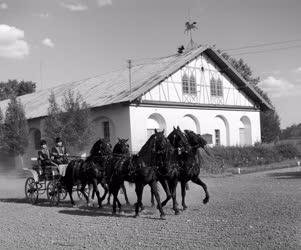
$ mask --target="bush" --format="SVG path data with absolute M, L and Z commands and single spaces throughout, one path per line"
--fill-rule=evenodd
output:
M 204 169 L 211 172 L 217 172 L 224 168 L 229 167 L 244 167 L 267 164 L 295 158 L 300 156 L 300 152 L 297 146 L 293 144 L 289 143 L 279 143 L 275 144 L 256 144 L 253 146 L 234 146 L 226 147 L 220 146 L 211 148 L 212 153 L 212 157 L 209 158 L 203 154 L 201 154 L 202 164 Z

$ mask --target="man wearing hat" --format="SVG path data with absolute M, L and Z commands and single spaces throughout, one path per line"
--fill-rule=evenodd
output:
M 48 166 L 55 165 L 52 161 L 51 159 L 51 155 L 47 146 L 47 144 L 46 140 L 41 140 L 40 145 L 41 145 L 41 149 L 38 152 L 38 158 L 40 162 L 42 167 Z
M 67 155 L 66 149 L 63 145 L 63 144 L 62 140 L 58 137 L 55 142 L 56 144 L 52 149 L 52 154 L 54 162 L 59 165 L 62 164 L 67 164 L 68 162 L 68 157 L 67 159 L 68 153 Z

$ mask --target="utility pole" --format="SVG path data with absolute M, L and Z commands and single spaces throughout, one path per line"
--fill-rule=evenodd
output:
M 129 72 L 129 78 L 130 92 L 131 95 L 132 91 L 132 87 L 131 84 L 132 86 L 131 79 L 131 74 L 132 64 L 132 60 L 130 59 L 127 60 Z
M 40 79 L 41 89 L 43 89 L 43 84 L 42 71 L 42 60 L 40 60 Z

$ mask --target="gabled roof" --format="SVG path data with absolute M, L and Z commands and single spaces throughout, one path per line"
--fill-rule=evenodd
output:
M 203 52 L 207 54 L 232 80 L 241 88 L 241 91 L 245 92 L 250 99 L 259 104 L 262 109 L 272 108 L 257 92 L 252 86 L 242 79 L 242 77 L 215 51 L 211 48 L 199 47 L 182 54 L 178 54 L 170 56 L 151 60 L 150 62 L 132 67 L 132 74 L 131 89 L 129 83 L 129 73 L 127 69 L 68 83 L 63 84 L 47 89 L 39 91 L 19 97 L 24 107 L 27 119 L 31 119 L 46 116 L 49 104 L 48 99 L 52 90 L 59 104 L 65 92 L 70 89 L 81 94 L 86 102 L 92 107 L 98 107 L 117 103 L 130 102 L 140 97 L 146 92 L 163 81 L 171 75 L 199 56 Z M 2 111 L 6 109 L 8 100 L 3 100 L 0 104 Z

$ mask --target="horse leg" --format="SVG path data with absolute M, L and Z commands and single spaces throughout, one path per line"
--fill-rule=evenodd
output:
M 73 199 L 72 192 L 73 187 L 71 186 L 72 187 L 68 186 L 67 187 L 67 191 L 69 195 L 72 206 L 75 206 L 75 203 Z
M 157 183 L 158 182 L 154 181 L 153 182 L 149 184 L 151 188 L 152 192 L 153 192 L 157 202 L 158 206 L 158 210 L 160 211 L 160 215 L 161 219 L 165 219 L 165 214 L 162 207 L 159 194 L 158 192 Z
M 196 177 L 191 180 L 196 184 L 200 185 L 204 190 L 205 193 L 205 197 L 203 201 L 204 204 L 208 203 L 209 199 L 209 195 L 206 184 L 199 179 L 199 177 Z
M 98 203 L 99 207 L 102 207 L 102 201 L 100 197 L 100 193 L 98 189 L 98 185 L 96 184 L 98 184 L 97 179 L 93 179 L 93 183 L 92 181 L 93 187 L 93 192 L 95 192 L 98 200 Z
M 85 188 L 87 184 L 86 183 L 82 183 L 80 191 L 83 195 L 86 200 L 87 204 L 89 204 L 89 197 L 85 192 Z
M 178 180 L 176 179 L 177 180 L 173 180 L 170 182 L 171 196 L 172 194 L 173 204 L 173 210 L 175 211 L 175 215 L 178 215 L 179 213 L 178 204 L 176 198 L 176 191 Z
M 127 193 L 124 183 L 124 181 L 121 186 L 121 187 L 123 191 L 126 202 L 126 205 L 130 205 L 130 203 L 128 199 Z
M 154 195 L 152 191 L 151 192 L 151 206 L 154 207 L 155 206 Z
M 182 200 L 182 204 L 183 210 L 186 210 L 187 208 L 187 206 L 185 202 L 186 190 L 186 183 L 185 181 L 181 181 L 181 190 Z
M 163 208 L 172 197 L 170 189 L 167 181 L 165 180 L 160 180 L 160 182 L 166 194 L 166 198 L 161 204 L 161 205 Z
M 135 217 L 138 217 L 139 215 L 139 209 L 142 205 L 142 197 L 144 186 L 142 183 L 136 183 L 136 187 L 135 189 L 137 197 L 137 201 L 135 209 Z
M 105 181 L 103 179 L 100 183 L 103 189 L 104 189 L 104 193 L 102 197 L 101 196 L 101 201 L 102 203 L 105 198 L 108 192 L 108 187 Z
M 115 215 L 116 215 L 116 205 L 118 198 L 117 198 L 119 190 L 119 189 L 120 188 L 115 186 L 114 188 L 110 188 L 111 191 L 112 189 L 113 199 L 113 209 L 112 214 Z
M 107 205 L 110 205 L 111 194 L 113 194 L 109 191 L 108 197 L 107 200 Z

